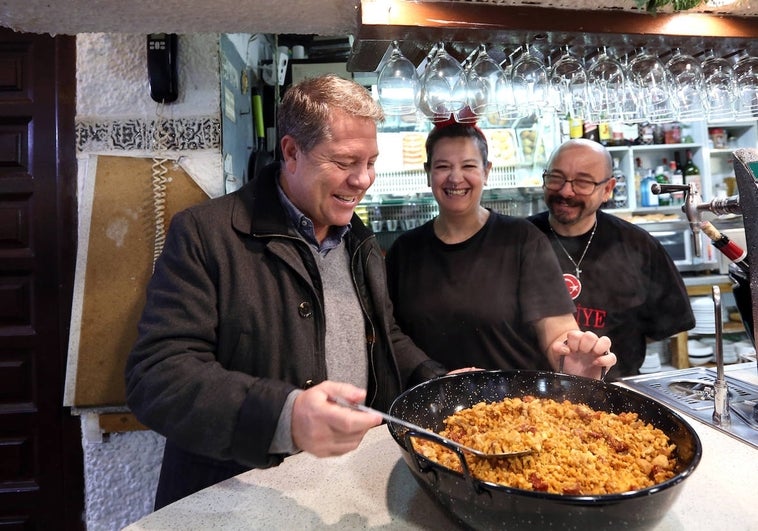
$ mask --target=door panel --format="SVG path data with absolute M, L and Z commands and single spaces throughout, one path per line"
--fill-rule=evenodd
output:
M 75 38 L 22 34 L 0 29 L 0 530 L 59 529 L 83 529 L 83 469 L 79 423 L 62 404 L 68 329 L 71 308 L 76 234 L 76 177 L 74 131 L 75 95 Z

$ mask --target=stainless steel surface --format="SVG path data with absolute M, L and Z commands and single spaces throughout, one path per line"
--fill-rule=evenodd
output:
M 727 385 L 730 411 L 734 413 L 731 417 L 731 423 L 719 425 L 713 419 L 715 388 L 717 377 L 715 368 L 701 367 L 656 373 L 625 378 L 620 380 L 623 384 L 676 410 L 758 449 L 758 421 L 755 417 L 755 412 L 758 405 L 758 378 L 756 378 L 756 362 L 727 366 L 724 378 Z
M 507 452 L 491 453 L 469 447 L 447 438 L 437 433 L 407 421 L 361 404 L 349 402 L 340 397 L 331 397 L 330 400 L 339 405 L 348 408 L 364 412 L 372 413 L 380 416 L 386 421 L 397 424 L 419 434 L 423 434 L 434 440 L 456 448 L 481 458 L 490 459 L 506 458 L 523 456 L 533 453 L 532 449 Z

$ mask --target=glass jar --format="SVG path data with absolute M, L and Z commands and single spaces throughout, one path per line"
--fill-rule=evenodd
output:
M 723 149 L 727 147 L 727 142 L 728 136 L 726 130 L 722 128 L 709 128 L 709 137 L 713 145 L 713 149 Z

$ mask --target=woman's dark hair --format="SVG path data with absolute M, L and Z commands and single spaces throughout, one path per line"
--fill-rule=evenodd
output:
M 426 153 L 426 160 L 425 167 L 429 165 L 432 158 L 432 154 L 437 142 L 443 138 L 471 138 L 476 142 L 481 154 L 483 163 L 486 166 L 488 162 L 488 143 L 481 129 L 472 124 L 465 124 L 455 123 L 450 125 L 438 126 L 431 130 L 427 137 L 425 145 Z

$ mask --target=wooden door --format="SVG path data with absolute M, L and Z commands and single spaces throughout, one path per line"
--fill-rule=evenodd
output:
M 79 419 L 62 406 L 76 247 L 76 173 L 74 127 L 75 105 L 75 38 L 23 34 L 0 28 L 0 530 L 84 529 L 83 518 L 84 495 L 82 455 Z

